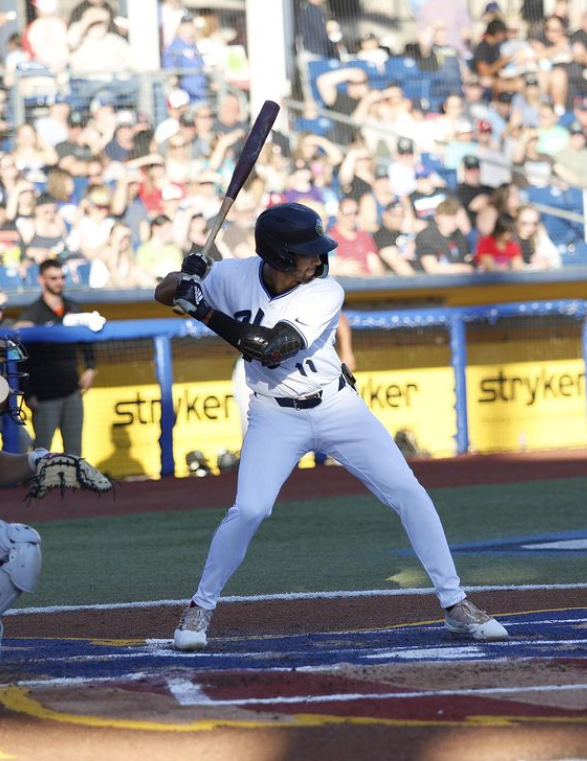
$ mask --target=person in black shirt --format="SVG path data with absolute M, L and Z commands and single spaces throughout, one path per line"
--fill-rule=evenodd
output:
M 416 273 L 414 267 L 415 261 L 415 236 L 412 230 L 414 221 L 406 213 L 404 204 L 400 198 L 396 196 L 384 207 L 380 226 L 373 235 L 381 259 L 388 270 L 393 274 L 407 276 L 412 276 Z
M 481 166 L 479 158 L 473 155 L 467 155 L 463 158 L 462 165 L 462 180 L 458 185 L 456 193 L 457 197 L 463 206 L 469 219 L 472 228 L 476 228 L 476 218 L 479 211 L 490 203 L 492 194 L 494 189 L 481 183 Z
M 439 203 L 448 197 L 448 192 L 446 186 L 441 186 L 441 179 L 428 167 L 420 163 L 415 165 L 414 170 L 414 176 L 416 187 L 414 191 L 409 194 L 409 200 L 412 206 L 415 217 L 423 223 L 428 221 L 433 218 L 434 212 Z
M 307 0 L 299 14 L 298 31 L 300 35 L 303 50 L 317 58 L 339 58 L 338 50 L 328 35 L 328 19 L 324 9 L 325 0 Z
M 25 366 L 29 376 L 25 397 L 32 414 L 32 421 L 35 434 L 34 447 L 50 449 L 54 433 L 59 428 L 63 439 L 64 451 L 81 457 L 82 442 L 83 412 L 82 394 L 91 388 L 96 372 L 94 349 L 90 344 L 83 344 L 81 348 L 85 370 L 78 375 L 78 346 L 68 343 L 26 343 L 29 358 Z M 39 273 L 42 290 L 40 298 L 27 307 L 21 314 L 15 328 L 61 324 L 66 315 L 82 312 L 80 306 L 63 296 L 65 279 L 62 267 L 57 260 L 50 259 L 41 263 Z
M 510 61 L 510 57 L 501 55 L 500 49 L 502 43 L 507 39 L 507 27 L 504 21 L 500 19 L 494 19 L 488 23 L 482 39 L 474 50 L 471 65 L 473 72 L 478 75 L 484 86 L 499 91 L 507 84 L 499 80 L 499 73 Z
M 473 272 L 472 257 L 469 252 L 465 236 L 458 227 L 459 223 L 458 217 L 461 207 L 457 199 L 450 197 L 440 203 L 436 209 L 433 221 L 416 236 L 416 256 L 421 270 L 428 274 L 468 273 Z
M 58 166 L 67 171 L 73 176 L 86 176 L 88 172 L 88 165 L 95 153 L 95 146 L 91 145 L 86 128 L 88 124 L 88 117 L 79 112 L 72 112 L 68 118 L 68 139 L 54 146 L 58 156 Z

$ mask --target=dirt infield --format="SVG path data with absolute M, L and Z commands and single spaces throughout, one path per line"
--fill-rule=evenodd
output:
M 71 520 L 82 517 L 129 514 L 168 510 L 171 504 L 174 510 L 231 506 L 235 493 L 237 476 L 235 472 L 227 472 L 215 477 L 153 480 L 125 482 L 118 485 L 113 499 L 109 494 L 97 499 L 95 494 L 77 495 L 72 506 L 73 495 L 67 495 L 62 501 L 58 494 L 51 495 L 42 502 L 26 507 L 26 488 L 7 488 L 2 491 L 2 516 L 4 520 L 26 522 L 62 519 Z M 410 464 L 421 483 L 428 489 L 483 484 L 494 484 L 587 476 L 587 449 L 517 454 L 513 455 L 466 455 L 448 459 L 413 459 Z M 293 472 L 280 493 L 279 500 L 283 502 L 367 493 L 366 487 L 355 477 L 341 467 L 319 467 L 307 469 L 298 469 Z
M 502 646 L 450 641 L 442 629 L 438 602 L 432 594 L 220 604 L 212 621 L 210 652 L 198 657 L 175 656 L 167 645 L 181 608 L 173 606 L 20 615 L 7 619 L 6 663 L 17 663 L 19 650 L 26 653 L 28 679 L 0 670 L 0 757 L 26 761 L 160 761 L 229 761 L 541 761 L 549 759 L 587 759 L 587 650 L 584 644 L 586 591 L 581 589 L 489 591 L 474 595 L 475 603 L 505 617 L 513 639 Z M 4 489 L 2 518 L 11 520 L 50 520 L 164 510 L 170 504 L 192 510 L 195 491 L 201 508 L 230 506 L 236 486 L 234 472 L 213 478 L 121 483 L 114 501 L 93 496 L 75 509 L 54 497 L 31 508 L 23 508 L 24 489 Z M 410 463 L 426 488 L 586 476 L 587 451 L 510 456 L 469 456 L 446 460 L 421 460 Z M 365 493 L 364 486 L 340 467 L 296 470 L 282 491 L 280 502 Z M 75 662 L 85 665 L 75 683 L 67 683 Z

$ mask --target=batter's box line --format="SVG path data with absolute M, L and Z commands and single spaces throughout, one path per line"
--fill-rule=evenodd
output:
M 282 601 L 346 599 L 373 597 L 417 596 L 436 595 L 434 588 L 407 588 L 405 589 L 391 589 L 288 593 L 281 593 L 246 596 L 228 596 L 220 599 L 219 604 L 252 603 L 259 602 Z M 167 599 L 152 601 L 138 601 L 114 603 L 102 603 L 18 608 L 5 612 L 3 616 L 34 615 L 86 611 L 106 611 L 124 609 L 163 607 L 180 607 L 186 604 L 186 599 L 172 600 Z M 498 585 L 471 586 L 463 587 L 465 593 L 515 592 L 582 590 L 587 588 L 587 583 L 567 584 Z

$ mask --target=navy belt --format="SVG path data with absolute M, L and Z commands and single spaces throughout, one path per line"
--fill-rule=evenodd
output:
M 323 390 L 321 390 L 313 394 L 302 397 L 295 398 L 287 397 L 274 397 L 275 401 L 280 407 L 287 408 L 292 408 L 298 410 L 313 409 L 322 403 Z M 339 379 L 338 392 L 344 388 L 346 382 L 343 375 L 341 374 Z

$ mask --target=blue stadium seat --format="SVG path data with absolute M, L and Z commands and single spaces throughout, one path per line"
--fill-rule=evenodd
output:
M 83 198 L 88 186 L 88 178 L 83 176 L 77 176 L 73 178 L 74 180 L 74 190 L 73 197 L 75 201 L 79 203 Z
M 27 267 L 25 275 L 22 281 L 22 285 L 26 287 L 31 287 L 38 286 L 38 282 L 37 280 L 39 272 L 39 268 L 37 264 L 31 264 Z
M 424 110 L 431 110 L 433 103 L 433 96 L 432 89 L 433 75 L 429 72 L 421 71 L 417 66 L 409 72 L 404 79 L 402 85 L 402 89 L 406 97 L 419 103 Z
M 578 214 L 583 214 L 583 190 L 576 187 L 570 187 L 565 192 L 565 197 L 567 205 L 567 209 Z
M 21 286 L 21 279 L 17 271 L 12 268 L 8 268 L 4 266 L 0 266 L 0 290 L 7 291 L 13 291 L 19 289 Z
M 345 62 L 345 66 L 353 67 L 362 69 L 368 76 L 370 87 L 377 89 L 383 89 L 388 86 L 388 78 L 385 71 L 381 71 L 377 65 L 371 61 L 367 61 L 359 59 L 351 59 Z
M 294 123 L 294 131 L 298 133 L 303 132 L 308 132 L 320 136 L 326 136 L 333 128 L 333 122 L 326 117 L 322 116 L 313 119 L 298 117 Z
M 557 246 L 568 246 L 581 239 L 583 234 L 581 224 L 547 212 L 540 211 L 541 219 L 550 237 Z M 526 190 L 530 202 L 550 207 L 564 211 L 569 211 L 569 203 L 571 199 L 567 192 L 554 187 L 548 187 L 542 188 L 529 186 Z
M 91 262 L 89 262 L 82 265 L 78 268 L 78 272 L 80 281 L 83 285 L 89 285 L 91 268 L 92 267 Z
M 25 108 L 29 109 L 49 106 L 53 100 L 57 91 L 57 82 L 55 76 L 48 67 L 35 61 L 28 61 L 17 64 L 16 68 L 19 79 L 19 87 L 20 93 L 24 95 Z
M 459 59 L 455 56 L 446 56 L 441 65 L 437 71 L 433 74 L 431 84 L 431 97 L 441 103 L 450 95 L 463 95 L 462 80 Z
M 445 180 L 448 189 L 452 191 L 456 191 L 458 182 L 457 170 L 443 167 L 440 167 L 434 170 Z
M 336 59 L 324 58 L 308 62 L 308 70 L 309 82 L 312 96 L 317 104 L 324 105 L 316 85 L 316 80 L 320 75 L 330 71 L 337 70 L 343 67 L 340 61 Z
M 413 78 L 419 70 L 416 60 L 402 56 L 395 56 L 389 58 L 385 63 L 385 72 L 390 84 L 395 82 L 401 85 L 409 78 Z
M 444 170 L 444 166 L 441 158 L 438 154 L 432 153 L 423 152 L 421 155 L 421 160 L 424 165 L 429 168 L 436 172 Z
M 577 240 L 577 241 L 561 250 L 561 259 L 564 266 L 587 266 L 587 243 L 583 240 Z

